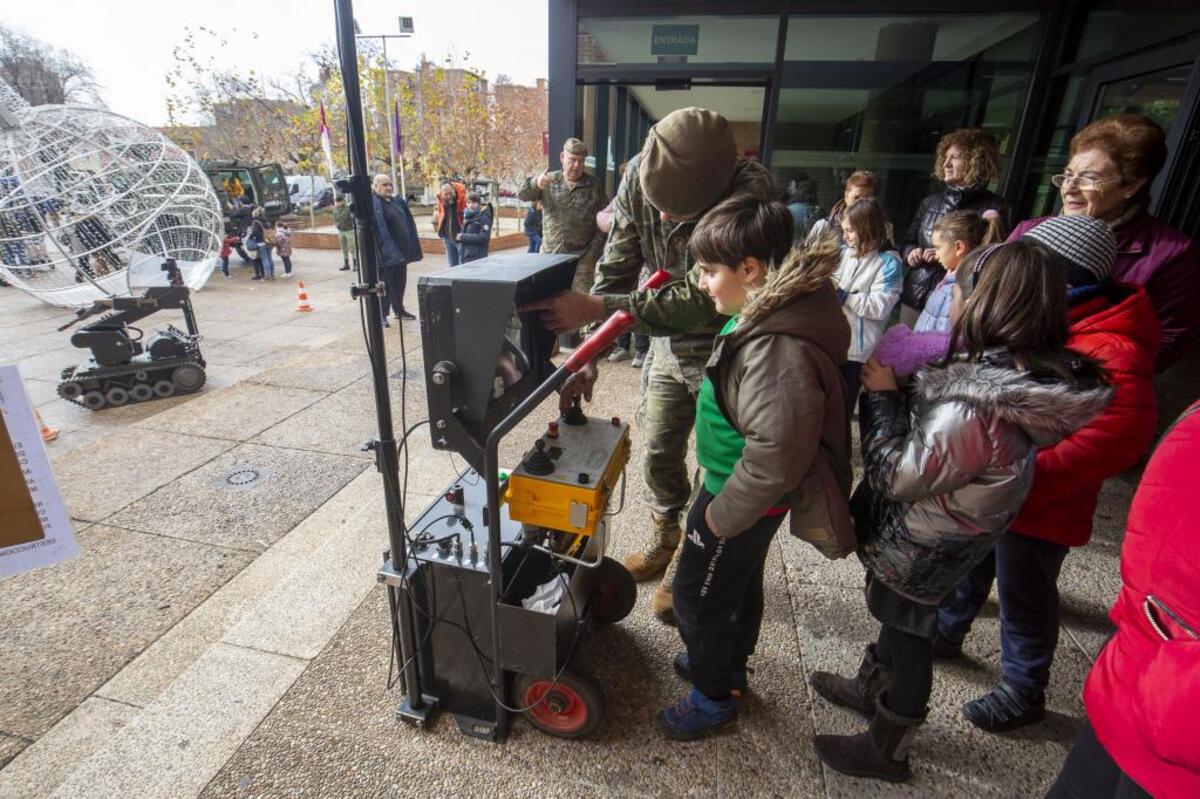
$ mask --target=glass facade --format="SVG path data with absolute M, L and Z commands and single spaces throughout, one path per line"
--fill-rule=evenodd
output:
M 845 178 L 856 169 L 874 170 L 881 180 L 881 200 L 898 231 L 907 227 L 920 199 L 937 187 L 932 160 L 940 136 L 961 127 L 982 127 L 997 137 L 1002 168 L 991 186 L 1012 202 L 1017 219 L 1055 211 L 1059 196 L 1048 180 L 1065 166 L 1070 137 L 1094 117 L 1126 111 L 1148 115 L 1167 129 L 1170 156 L 1164 176 L 1154 185 L 1152 208 L 1183 230 L 1196 230 L 1199 203 L 1185 200 L 1188 165 L 1200 162 L 1200 13 L 1168 0 L 1101 0 L 1097 2 L 997 3 L 991 10 L 967 13 L 923 12 L 911 3 L 902 14 L 880 2 L 851 2 L 827 9 L 804 3 L 816 13 L 785 12 L 801 2 L 677 3 L 610 0 L 551 0 L 551 62 L 574 70 L 567 88 L 551 84 L 551 135 L 555 140 L 582 133 L 593 153 L 590 163 L 612 192 L 619 181 L 619 165 L 639 150 L 648 127 L 677 107 L 702 106 L 721 112 L 733 123 L 740 153 L 763 161 L 771 170 L 782 195 L 792 189 L 823 210 L 839 199 Z M 571 108 L 556 115 L 556 96 Z M 676 7 L 693 13 L 663 13 Z
M 1003 156 L 1007 156 L 1027 90 L 1038 38 L 1039 16 L 1033 13 L 1016 14 L 845 16 L 793 15 L 789 20 L 771 168 L 779 187 L 794 181 L 812 186 L 818 207 L 827 209 L 842 196 L 844 179 L 856 169 L 875 172 L 881 180 L 881 201 L 898 232 L 905 229 L 920 199 L 934 189 L 932 154 L 941 135 L 962 127 L 982 127 L 996 135 Z

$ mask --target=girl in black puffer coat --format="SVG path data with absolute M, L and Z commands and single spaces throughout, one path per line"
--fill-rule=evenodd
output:
M 913 327 L 929 296 L 945 275 L 945 270 L 937 260 L 932 241 L 933 226 L 944 216 L 954 211 L 975 211 L 981 214 L 991 209 L 999 213 L 1005 231 L 1011 229 L 1011 210 L 1004 199 L 985 187 L 998 174 L 999 156 L 996 142 L 990 134 L 980 129 L 961 129 L 946 135 L 939 142 L 935 158 L 934 176 L 945 183 L 944 189 L 923 198 L 902 242 L 901 253 L 908 267 L 901 296 L 901 323 Z
M 877 643 L 868 647 L 857 677 L 850 680 L 825 671 L 813 674 L 813 690 L 830 701 L 854 709 L 871 720 L 870 731 L 854 736 L 818 736 L 815 743 L 820 759 L 842 773 L 901 782 L 909 777 L 907 748 L 924 718 L 932 684 L 933 643 L 939 603 L 988 552 L 1019 512 L 1032 484 L 1037 449 L 1060 441 L 1105 408 L 1112 392 L 1099 365 L 1064 348 L 1068 333 L 1065 272 L 1042 245 L 1024 240 L 990 247 L 956 281 L 951 315 L 954 326 L 947 360 L 920 373 L 908 398 L 898 390 L 891 370 L 872 360 L 863 372 L 863 385 L 869 392 L 859 408 L 865 476 L 851 502 L 862 561 L 867 571 L 866 606 L 881 625 Z

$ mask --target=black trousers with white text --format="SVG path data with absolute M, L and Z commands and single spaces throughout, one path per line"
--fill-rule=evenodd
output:
M 774 536 L 784 519 L 783 515 L 761 517 L 749 528 L 732 537 L 717 537 L 704 522 L 704 510 L 715 496 L 702 488 L 689 513 L 678 567 L 672 586 L 674 615 L 688 655 L 693 685 L 709 698 L 722 699 L 730 696 L 734 671 L 743 670 L 757 643 L 764 609 L 763 578 L 766 558 Z

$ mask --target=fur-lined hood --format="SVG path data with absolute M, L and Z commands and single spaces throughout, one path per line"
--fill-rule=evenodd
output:
M 840 308 L 831 278 L 840 261 L 840 249 L 832 236 L 819 240 L 804 248 L 794 248 L 779 267 L 769 272 L 766 284 L 751 294 L 740 315 L 740 323 L 732 338 L 736 344 L 760 335 L 773 334 L 786 334 L 806 339 L 826 352 L 836 365 L 843 362 L 849 345 L 850 332 Z
M 1055 375 L 1036 375 L 1015 367 L 1002 351 L 989 353 L 980 361 L 957 360 L 943 367 L 930 367 L 919 374 L 916 387 L 919 397 L 929 403 L 959 401 L 984 413 L 1004 420 L 1022 429 L 1039 448 L 1053 444 L 1085 425 L 1107 407 L 1113 392 L 1099 366 L 1089 359 L 1072 353 L 1064 353 L 1062 366 L 1073 377 L 1074 386 Z

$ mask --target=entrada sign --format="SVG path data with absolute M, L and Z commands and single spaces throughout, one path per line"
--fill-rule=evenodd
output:
M 699 25 L 657 24 L 652 26 L 652 32 L 651 55 L 697 55 L 698 48 Z

